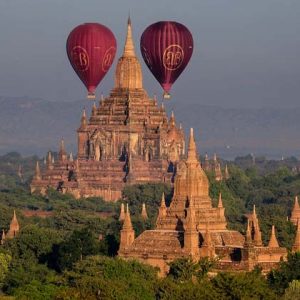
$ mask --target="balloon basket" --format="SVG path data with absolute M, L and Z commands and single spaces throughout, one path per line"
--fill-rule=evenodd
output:
M 171 97 L 170 93 L 166 92 L 164 92 L 163 97 L 164 100 L 170 100 L 171 98 Z
M 93 93 L 88 93 L 87 98 L 88 100 L 92 100 L 96 99 L 96 95 Z

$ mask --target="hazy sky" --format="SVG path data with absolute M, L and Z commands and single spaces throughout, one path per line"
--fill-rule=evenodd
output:
M 85 98 L 86 93 L 85 88 L 73 71 L 68 61 L 65 51 L 65 42 L 69 33 L 75 26 L 85 22 L 99 22 L 111 28 L 118 41 L 118 58 L 123 49 L 128 11 L 131 15 L 137 53 L 140 58 L 139 39 L 144 29 L 150 24 L 160 20 L 176 20 L 186 25 L 193 33 L 195 46 L 193 56 L 188 67 L 174 85 L 172 92 L 173 98 L 172 106 L 178 101 L 194 102 L 226 106 L 252 107 L 271 106 L 300 106 L 300 0 L 294 0 L 165 0 L 112 0 L 108 1 L 94 0 L 0 0 L 0 96 L 22 96 L 39 97 L 49 100 L 68 100 Z M 150 95 L 156 93 L 161 94 L 161 89 L 143 62 L 144 84 Z M 116 61 L 98 90 L 108 94 L 113 84 L 113 77 Z

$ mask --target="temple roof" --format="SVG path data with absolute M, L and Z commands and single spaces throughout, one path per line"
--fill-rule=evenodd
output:
M 183 242 L 184 232 L 173 230 L 146 230 L 136 238 L 131 246 L 126 250 L 132 253 L 136 253 L 141 254 L 145 253 L 149 255 L 178 254 L 184 254 Z M 210 231 L 212 242 L 215 247 L 227 247 L 242 248 L 244 244 L 244 236 L 240 233 L 236 231 L 226 230 Z M 200 233 L 204 238 L 205 234 L 204 231 Z

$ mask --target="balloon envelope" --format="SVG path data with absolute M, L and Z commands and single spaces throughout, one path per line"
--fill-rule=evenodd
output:
M 146 64 L 154 76 L 162 86 L 165 92 L 169 92 L 172 85 L 184 70 L 188 63 L 192 55 L 193 49 L 193 40 L 192 35 L 188 29 L 183 25 L 179 23 L 171 21 L 162 21 L 153 24 L 146 28 L 141 37 L 140 46 L 142 55 Z
M 103 25 L 96 23 L 85 23 L 74 28 L 71 32 L 68 37 L 66 46 L 68 57 L 73 68 L 86 87 L 90 95 L 94 95 L 96 88 L 111 66 L 113 62 L 116 52 L 116 40 L 111 30 Z

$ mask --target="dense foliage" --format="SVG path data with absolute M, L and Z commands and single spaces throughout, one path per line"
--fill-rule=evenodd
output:
M 226 273 L 214 274 L 213 269 L 216 262 L 205 258 L 196 263 L 186 258 L 171 263 L 169 275 L 162 280 L 157 277 L 157 269 L 131 261 L 124 261 L 117 258 L 121 225 L 119 221 L 120 203 L 108 203 L 99 198 L 75 199 L 70 195 L 63 195 L 53 190 L 48 190 L 47 196 L 30 195 L 28 187 L 37 157 L 22 158 L 17 152 L 0 157 L 0 229 L 7 231 L 14 209 L 16 210 L 21 230 L 15 239 L 9 240 L 0 248 L 0 288 L 3 294 L 11 295 L 18 299 L 279 299 L 298 299 L 300 274 L 300 253 L 290 254 L 287 262 L 282 262 L 277 270 L 273 270 L 265 278 L 257 268 L 254 272 L 236 274 Z M 265 244 L 269 240 L 271 225 L 274 223 L 280 244 L 290 248 L 295 237 L 295 226 L 287 220 L 293 206 L 294 196 L 300 193 L 300 176 L 294 170 L 297 161 L 293 158 L 282 161 L 268 161 L 262 158 L 258 158 L 255 165 L 251 156 L 237 158 L 234 162 L 228 162 L 230 179 L 220 182 L 215 181 L 212 174 L 208 173 L 210 183 L 210 194 L 215 206 L 221 191 L 229 227 L 244 232 L 246 227 L 246 214 L 252 210 L 253 204 L 256 205 Z M 146 184 L 126 187 L 123 192 L 123 202 L 129 203 L 133 225 L 137 235 L 143 231 L 154 227 L 162 193 L 165 193 L 168 206 L 173 195 L 170 186 L 161 184 Z M 149 219 L 145 221 L 140 217 L 142 202 L 146 204 Z M 19 165 L 23 166 L 21 177 Z

